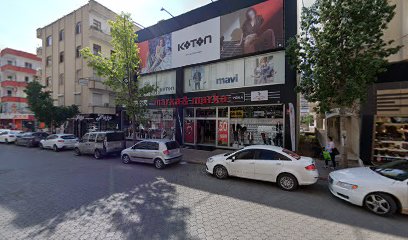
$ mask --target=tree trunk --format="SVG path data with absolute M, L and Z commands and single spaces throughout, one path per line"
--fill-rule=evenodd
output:
M 348 166 L 348 142 L 347 138 L 346 121 L 346 110 L 343 106 L 341 109 L 340 107 L 340 141 L 341 147 L 340 151 L 341 157 L 340 162 L 342 167 L 347 168 Z
M 137 140 L 136 129 L 137 128 L 136 123 L 136 117 L 134 114 L 132 117 L 132 136 L 133 144 L 136 144 Z

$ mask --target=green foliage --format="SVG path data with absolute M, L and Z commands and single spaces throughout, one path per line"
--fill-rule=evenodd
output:
M 309 125 L 314 122 L 314 116 L 310 114 L 306 115 L 301 117 L 301 123 L 307 125 Z
M 44 91 L 44 87 L 37 81 L 34 81 L 29 83 L 24 91 L 27 96 L 28 105 L 30 109 L 34 114 L 37 120 L 46 123 L 47 127 L 58 126 L 62 125 L 67 119 L 73 117 L 79 113 L 78 107 L 74 105 L 70 106 L 54 106 L 52 98 L 50 92 Z
M 387 0 L 317 0 L 311 7 L 302 9 L 300 37 L 289 39 L 287 52 L 291 63 L 301 75 L 302 80 L 296 91 L 302 93 L 309 102 L 318 102 L 317 110 L 321 112 L 327 111 L 333 108 L 345 108 L 352 107 L 355 103 L 365 100 L 367 89 L 376 79 L 379 73 L 384 72 L 387 61 L 387 57 L 398 52 L 401 46 L 392 46 L 392 41 L 386 43 L 383 39 L 383 33 L 394 16 L 395 6 L 390 6 Z
M 137 39 L 137 35 L 133 24 L 129 14 L 122 13 L 115 21 L 110 21 L 112 39 L 111 43 L 114 50 L 110 57 L 101 55 L 103 54 L 94 55 L 89 48 L 81 49 L 82 56 L 88 61 L 88 65 L 97 71 L 98 75 L 106 78 L 104 84 L 110 87 L 116 93 L 116 104 L 121 105 L 126 107 L 126 112 L 132 120 L 143 123 L 146 119 L 147 105 L 147 101 L 156 90 L 156 86 L 146 85 L 141 87 L 140 80 L 140 64 L 139 49 L 136 43 Z

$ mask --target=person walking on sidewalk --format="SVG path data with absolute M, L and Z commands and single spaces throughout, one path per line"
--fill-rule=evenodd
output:
M 337 149 L 336 148 L 332 137 L 330 135 L 329 137 L 329 141 L 326 146 L 325 149 L 328 153 L 329 151 L 331 162 L 332 160 L 332 168 L 335 169 L 336 167 L 336 163 L 335 158 Z M 328 160 L 330 159 L 325 158 L 325 164 L 327 168 L 328 166 Z

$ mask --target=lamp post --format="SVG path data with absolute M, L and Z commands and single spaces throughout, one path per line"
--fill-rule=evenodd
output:
M 160 11 L 164 11 L 168 13 L 173 19 L 175 17 L 168 11 L 163 7 L 162 7 Z

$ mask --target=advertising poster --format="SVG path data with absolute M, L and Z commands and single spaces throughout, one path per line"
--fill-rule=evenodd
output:
M 229 130 L 228 125 L 228 121 L 226 120 L 219 120 L 218 123 L 218 145 L 228 145 L 228 132 Z
M 281 52 L 273 53 L 259 56 L 251 57 L 245 59 L 245 71 L 246 75 L 245 80 L 245 86 L 249 86 L 271 84 L 285 84 L 285 54 L 282 50 Z
M 207 67 L 202 65 L 200 66 L 196 66 L 191 68 L 185 69 L 185 92 L 192 92 L 204 90 L 209 90 L 209 83 L 207 78 L 208 78 L 206 71 L 205 71 Z
M 195 136 L 194 135 L 194 120 L 185 120 L 184 123 L 184 142 L 187 143 L 194 143 Z
M 232 13 L 227 15 L 221 16 L 220 27 L 221 34 L 220 43 L 221 44 L 220 48 L 221 58 L 224 58 L 264 51 L 282 47 L 284 43 L 283 4 L 283 0 L 270 0 Z
M 153 74 L 149 75 L 145 75 L 141 77 L 140 78 L 140 86 L 143 87 L 147 86 L 148 85 L 153 86 L 157 86 L 157 76 L 156 74 Z M 153 92 L 151 95 L 155 95 Z
M 149 73 L 168 69 L 172 68 L 172 39 L 171 34 L 167 34 L 144 42 L 138 44 L 141 58 L 142 66 L 142 73 Z
M 191 26 L 172 33 L 172 66 L 177 67 L 195 64 L 220 59 L 220 18 L 218 17 Z
M 175 94 L 176 92 L 176 71 L 171 71 L 167 72 L 157 73 L 157 87 L 158 87 L 157 91 L 158 95 Z

